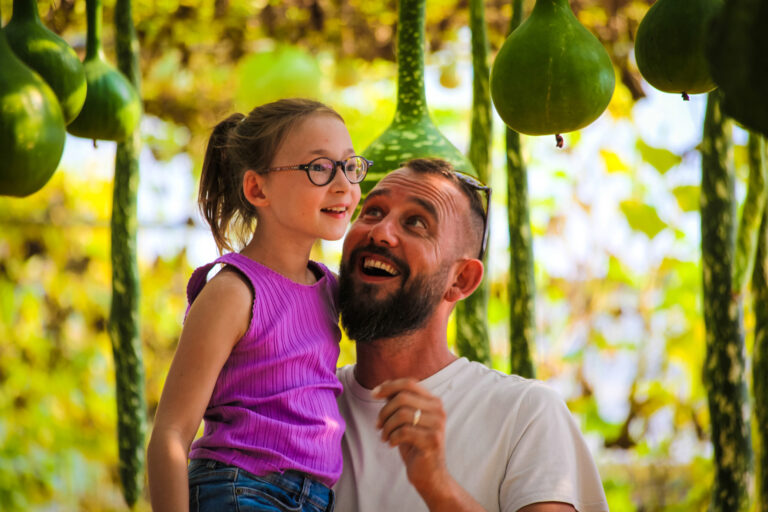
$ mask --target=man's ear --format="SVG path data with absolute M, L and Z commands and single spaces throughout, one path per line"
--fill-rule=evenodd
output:
M 477 259 L 466 259 L 459 262 L 454 276 L 454 280 L 446 292 L 445 299 L 451 302 L 456 302 L 472 294 L 480 284 L 482 280 L 484 269 L 482 262 Z
M 269 200 L 264 192 L 264 185 L 266 181 L 266 175 L 258 173 L 252 170 L 247 170 L 243 176 L 242 185 L 245 199 L 251 204 L 256 207 L 261 207 L 269 205 Z

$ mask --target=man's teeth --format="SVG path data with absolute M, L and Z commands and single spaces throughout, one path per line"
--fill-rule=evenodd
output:
M 366 269 L 378 269 L 389 274 L 389 275 L 393 276 L 400 275 L 396 268 L 389 264 L 385 262 L 379 260 L 371 259 L 365 259 L 362 266 Z

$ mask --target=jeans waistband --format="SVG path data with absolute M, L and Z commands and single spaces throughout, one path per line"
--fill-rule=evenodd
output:
M 190 470 L 203 465 L 209 469 L 226 468 L 235 469 L 240 475 L 267 482 L 281 488 L 286 491 L 302 496 L 317 507 L 326 510 L 332 510 L 335 502 L 334 491 L 324 484 L 304 473 L 293 470 L 288 470 L 282 473 L 276 472 L 259 475 L 254 474 L 235 466 L 210 459 L 192 459 L 189 466 Z

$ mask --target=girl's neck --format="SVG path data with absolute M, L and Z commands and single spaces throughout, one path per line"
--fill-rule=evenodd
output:
M 300 284 L 314 284 L 317 280 L 315 274 L 309 269 L 308 265 L 310 253 L 314 240 L 297 241 L 285 236 L 268 234 L 266 229 L 257 228 L 251 240 L 241 252 L 244 255 L 271 269 L 289 279 Z

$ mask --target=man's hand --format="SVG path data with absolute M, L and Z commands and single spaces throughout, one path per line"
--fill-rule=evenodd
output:
M 409 480 L 419 492 L 432 486 L 442 484 L 447 474 L 444 440 L 445 436 L 445 413 L 440 399 L 430 394 L 413 379 L 399 379 L 385 382 L 373 390 L 372 396 L 387 399 L 387 403 L 380 411 L 377 424 L 383 441 L 398 447 L 405 466 Z
M 483 511 L 483 509 L 474 499 L 448 472 L 445 457 L 445 429 L 446 417 L 441 400 L 428 392 L 413 379 L 397 379 L 383 383 L 372 391 L 372 395 L 377 398 L 385 398 L 387 402 L 380 412 L 377 427 L 381 430 L 382 440 L 399 449 L 410 482 L 425 501 L 430 511 L 462 512 Z

